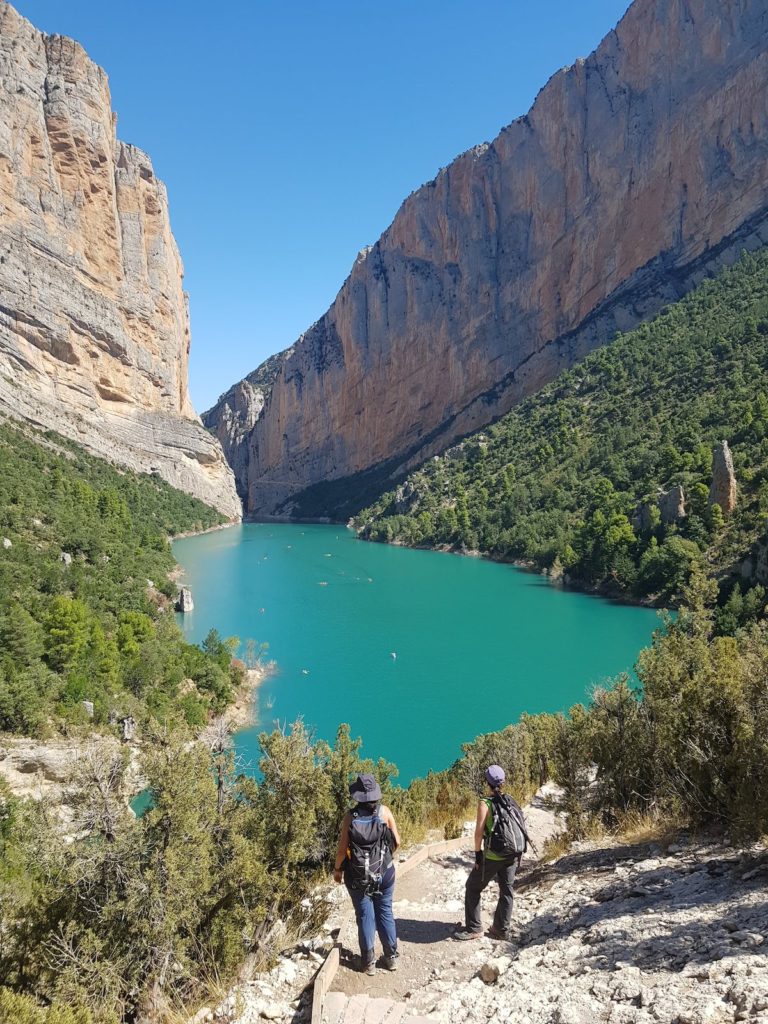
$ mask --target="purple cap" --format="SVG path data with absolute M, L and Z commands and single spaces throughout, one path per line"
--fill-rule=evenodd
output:
M 505 773 L 501 766 L 493 764 L 486 769 L 485 775 L 485 779 L 492 788 L 497 788 L 503 784 L 505 780 Z

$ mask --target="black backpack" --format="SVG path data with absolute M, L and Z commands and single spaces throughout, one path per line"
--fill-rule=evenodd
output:
M 505 857 L 524 854 L 530 841 L 528 836 L 522 811 L 518 804 L 510 796 L 503 794 L 496 794 L 491 799 L 493 818 L 493 825 L 487 844 L 489 849 L 498 856 Z
M 350 887 L 360 890 L 370 895 L 379 891 L 383 876 L 392 863 L 392 843 L 390 829 L 376 811 L 366 814 L 356 810 L 352 812 L 349 828 L 349 851 L 346 869 L 347 880 Z

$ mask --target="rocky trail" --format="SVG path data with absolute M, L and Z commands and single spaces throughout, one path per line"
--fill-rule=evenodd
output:
M 468 983 L 478 969 L 467 947 L 451 938 L 464 919 L 464 885 L 473 860 L 470 823 L 466 831 L 470 832 L 462 849 L 432 857 L 396 883 L 394 909 L 398 930 L 398 971 L 392 972 L 379 969 L 374 977 L 363 975 L 358 968 L 356 924 L 352 919 L 340 935 L 341 957 L 339 970 L 324 1003 L 323 1024 L 416 1024 L 425 1019 L 421 1013 L 428 1008 L 420 1003 L 416 995 L 437 980 L 450 977 L 454 984 Z M 529 831 L 535 845 L 540 850 L 547 838 L 561 829 L 558 817 L 548 806 L 555 790 L 545 786 L 526 809 Z M 499 890 L 492 884 L 483 896 L 484 917 L 489 923 Z M 494 954 L 496 943 L 484 938 L 470 944 L 486 958 Z M 523 865 L 528 868 L 537 861 L 531 851 Z
M 692 842 L 690 846 L 663 849 L 653 844 L 614 846 L 587 844 L 550 865 L 534 866 L 521 874 L 517 887 L 514 941 L 500 943 L 485 939 L 465 945 L 448 940 L 448 922 L 458 920 L 463 883 L 471 861 L 465 856 L 443 857 L 414 872 L 398 895 L 397 916 L 402 923 L 403 970 L 392 976 L 382 971 L 373 979 L 341 969 L 336 986 L 343 994 L 368 992 L 368 1013 L 359 997 L 329 1003 L 324 1024 L 416 1024 L 426 1020 L 448 1024 L 515 1022 L 519 1024 L 653 1024 L 716 1024 L 733 1021 L 768 1022 L 768 860 L 763 849 L 742 851 Z M 394 1000 L 389 1015 L 379 1017 L 376 997 Z M 493 892 L 483 901 L 486 915 L 493 909 Z
M 566 855 L 549 864 L 526 860 L 517 881 L 513 930 L 510 941 L 479 940 L 460 944 L 449 937 L 463 915 L 463 889 L 471 862 L 471 845 L 427 859 L 398 881 L 395 896 L 400 954 L 398 971 L 367 976 L 356 971 L 356 932 L 353 920 L 339 933 L 340 965 L 322 1005 L 322 1024 L 578 1024 L 719 1024 L 742 1021 L 768 1024 L 768 851 L 763 845 L 744 849 L 680 836 L 675 842 L 618 843 L 611 839 L 574 844 Z M 267 979 L 251 983 L 245 1001 L 215 1010 L 207 1019 L 242 1024 L 260 1024 L 264 1019 L 310 1024 L 311 998 L 310 977 L 328 947 L 327 935 L 312 946 L 286 955 Z M 541 795 L 526 812 L 537 846 L 558 824 Z M 489 922 L 498 891 L 492 884 L 483 899 L 484 920 Z

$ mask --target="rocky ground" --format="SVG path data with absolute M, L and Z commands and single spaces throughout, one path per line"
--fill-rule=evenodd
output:
M 122 747 L 128 750 L 128 769 L 126 773 L 126 801 L 142 790 L 147 785 L 141 771 L 140 750 L 137 744 L 122 745 L 114 736 L 95 733 L 91 736 L 77 739 L 54 738 L 42 741 L 0 733 L 0 778 L 16 797 L 47 801 L 67 829 L 74 823 L 72 803 L 78 772 L 84 770 L 87 764 L 104 763 L 120 755 Z
M 719 1024 L 738 1020 L 768 1024 L 768 852 L 763 845 L 742 850 L 701 839 L 679 836 L 675 842 L 622 844 L 610 840 L 580 843 L 551 865 L 529 861 L 518 878 L 513 935 L 509 941 L 457 943 L 450 936 L 462 916 L 464 883 L 472 862 L 470 850 L 442 855 L 423 863 L 398 883 L 395 905 L 401 948 L 400 968 L 395 974 L 380 970 L 372 979 L 356 971 L 354 925 L 342 932 L 342 963 L 326 1002 L 323 1024 L 416 1024 L 425 1020 L 441 1024 L 656 1024 Z M 285 965 L 249 986 L 248 1006 L 220 1008 L 208 1019 L 253 1024 L 265 1019 L 299 1022 L 309 1021 L 310 993 L 300 994 L 329 944 L 332 921 L 324 937 L 289 954 L 298 967 L 292 984 L 287 984 Z M 484 899 L 484 918 L 489 922 L 497 896 L 491 887 Z M 542 817 L 535 827 L 545 828 L 548 812 L 541 806 L 528 812 Z
M 763 850 L 742 851 L 693 842 L 685 847 L 585 845 L 551 865 L 533 868 L 519 880 L 513 941 L 499 944 L 484 940 L 468 950 L 456 944 L 432 970 L 432 976 L 409 995 L 411 1011 L 444 1022 L 507 1021 L 523 1024 L 591 1024 L 602 1020 L 614 1024 L 715 1024 L 722 1021 L 751 1020 L 768 1022 L 768 918 L 766 896 L 768 861 Z M 464 865 L 444 864 L 442 883 L 432 897 L 447 902 L 459 898 L 468 861 Z M 492 896 L 485 903 L 489 912 L 493 904 Z
M 262 1024 L 266 1021 L 291 1022 L 295 1024 L 309 1024 L 311 1016 L 313 978 L 333 945 L 333 940 L 327 932 L 320 936 L 284 952 L 276 966 L 269 971 L 258 974 L 253 980 L 237 986 L 218 1005 L 201 1007 L 189 1020 L 189 1024 Z

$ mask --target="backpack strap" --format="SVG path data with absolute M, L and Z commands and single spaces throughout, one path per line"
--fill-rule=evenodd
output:
M 486 805 L 488 809 L 488 814 L 486 818 L 484 826 L 483 841 L 484 848 L 488 846 L 490 842 L 490 838 L 492 834 L 495 823 L 495 818 L 493 804 L 493 797 L 487 797 L 482 800 Z

